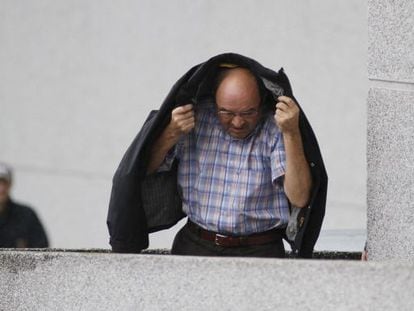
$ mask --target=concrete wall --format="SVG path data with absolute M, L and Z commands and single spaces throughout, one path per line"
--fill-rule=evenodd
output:
M 291 80 L 296 96 L 300 101 L 319 138 L 330 178 L 328 205 L 325 229 L 365 228 L 366 174 L 365 154 L 366 150 L 366 2 L 358 0 L 340 1 L 318 0 L 294 1 L 185 1 L 111 1 L 105 0 L 29 1 L 1 0 L 0 9 L 0 160 L 10 162 L 16 169 L 15 198 L 34 205 L 45 225 L 54 247 L 108 247 L 105 221 L 112 176 L 123 154 L 149 111 L 158 107 L 173 83 L 190 67 L 218 53 L 232 51 L 251 56 L 271 68 L 278 69 L 283 65 Z M 170 247 L 173 230 L 152 236 L 152 247 Z
M 410 259 L 414 258 L 414 230 L 412 225 L 414 221 L 414 34 L 414 3 L 410 1 L 373 0 L 368 2 L 369 6 L 368 28 L 369 32 L 368 67 L 370 86 L 368 102 L 368 233 L 370 258 L 375 260 L 380 259 L 405 258 Z
M 139 255 L 21 252 L 0 252 L 0 309 L 5 310 L 170 310 L 345 310 L 413 310 L 414 302 L 412 291 L 414 284 L 414 263 L 392 262 L 352 262 L 348 261 L 249 259 Z

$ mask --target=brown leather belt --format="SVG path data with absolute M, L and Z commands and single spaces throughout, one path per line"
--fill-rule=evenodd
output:
M 209 231 L 188 220 L 187 226 L 190 231 L 198 236 L 202 239 L 213 242 L 218 246 L 227 247 L 251 246 L 256 245 L 260 245 L 270 243 L 282 239 L 284 234 L 285 230 L 284 228 L 274 229 L 261 233 L 244 236 L 230 236 L 224 235 L 211 231 Z

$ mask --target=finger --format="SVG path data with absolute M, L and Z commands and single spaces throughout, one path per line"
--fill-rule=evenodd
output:
M 195 124 L 195 119 L 193 118 L 189 118 L 191 119 L 182 120 L 178 122 L 178 126 L 180 126 L 182 128 L 186 127 L 190 124 Z
M 278 102 L 276 105 L 276 109 L 279 110 L 284 111 L 284 112 L 288 111 L 290 107 L 284 102 Z
M 182 129 L 180 128 L 184 127 L 190 123 L 195 123 L 195 121 L 194 117 L 190 117 L 192 118 L 184 119 L 180 119 L 176 118 L 175 120 L 173 117 L 172 121 L 176 128 L 177 127 L 178 129 Z
M 180 119 L 192 117 L 194 116 L 194 111 L 192 110 L 187 111 L 183 111 L 183 109 L 179 109 L 182 107 L 180 107 L 175 109 L 172 112 L 172 117 L 178 119 Z
M 286 116 L 287 114 L 288 113 L 280 109 L 277 109 L 275 113 L 275 115 L 279 117 Z
M 174 109 L 173 112 L 174 113 L 179 114 L 183 114 L 193 110 L 193 106 L 192 104 L 188 104 L 186 105 L 180 106 Z
M 295 101 L 291 98 L 287 96 L 279 96 L 278 99 L 279 102 L 283 102 L 289 106 L 290 108 L 290 106 L 294 106 L 296 105 Z
M 193 122 L 191 122 L 186 125 L 187 126 L 182 127 L 182 132 L 186 133 L 190 132 L 195 126 L 195 123 Z
M 190 111 L 191 112 L 189 112 L 185 114 L 177 114 L 173 115 L 172 119 L 177 123 L 190 120 L 194 120 L 194 113 Z
M 276 114 L 275 119 L 278 123 L 282 123 L 286 121 L 287 120 L 289 119 L 284 115 L 277 115 Z
M 185 119 L 187 119 L 193 117 L 194 117 L 194 112 L 195 111 L 191 110 L 187 112 L 182 114 L 181 116 Z
M 172 116 L 175 116 L 187 113 L 187 112 L 192 111 L 192 106 L 194 105 L 188 104 L 190 105 L 180 106 L 178 107 L 173 109 L 173 111 L 171 113 Z

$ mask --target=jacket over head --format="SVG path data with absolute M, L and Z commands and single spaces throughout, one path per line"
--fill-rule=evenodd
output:
M 300 108 L 299 125 L 306 159 L 309 164 L 312 177 L 312 185 L 311 198 L 308 206 L 300 209 L 296 208 L 291 208 L 291 216 L 286 232 L 286 239 L 290 242 L 292 249 L 299 257 L 310 258 L 315 244 L 319 235 L 325 211 L 327 188 L 327 175 L 316 137 L 302 109 L 293 94 L 291 86 L 283 68 L 276 72 L 263 66 L 253 59 L 235 53 L 224 53 L 216 56 L 190 69 L 175 83 L 158 110 L 152 111 L 139 132 L 124 155 L 113 178 L 113 183 L 107 219 L 111 245 L 114 252 L 138 253 L 149 246 L 148 233 L 170 228 L 185 216 L 182 211 L 181 202 L 177 186 L 177 162 L 170 171 L 151 174 L 147 176 L 147 168 L 152 144 L 158 137 L 169 123 L 172 110 L 176 107 L 190 102 L 196 107 L 213 96 L 215 77 L 222 68 L 243 67 L 251 71 L 257 79 L 262 98 L 262 104 L 273 110 L 277 96 L 285 95 L 294 99 Z

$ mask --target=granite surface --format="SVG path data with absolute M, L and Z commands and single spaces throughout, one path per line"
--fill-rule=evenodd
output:
M 100 253 L 27 252 L 3 251 L 0 255 L 0 280 L 1 306 L 2 310 L 253 310 L 413 310 L 414 264 L 405 262 L 359 262 L 355 261 L 248 259 L 168 256 L 154 255 L 127 255 Z
M 396 258 L 414 260 L 414 226 L 414 178 L 414 92 L 374 88 L 369 91 L 368 106 L 368 146 L 367 150 L 368 172 L 367 197 L 368 209 L 368 247 L 371 259 L 389 259 Z
M 410 0 L 368 0 L 368 74 L 371 79 L 376 79 L 405 82 L 414 82 L 414 20 L 413 16 L 414 8 L 414 2 Z

